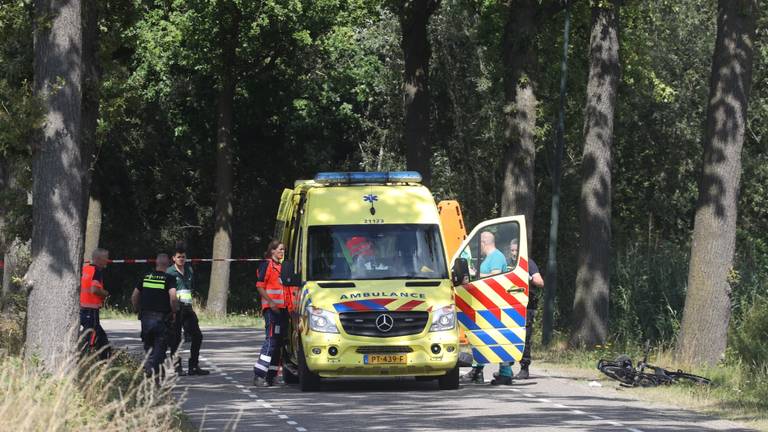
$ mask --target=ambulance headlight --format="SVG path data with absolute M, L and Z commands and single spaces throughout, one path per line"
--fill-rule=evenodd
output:
M 440 308 L 433 311 L 432 316 L 432 323 L 430 328 L 430 332 L 450 330 L 455 328 L 456 322 L 456 315 L 454 306 L 453 305 L 441 308 Z
M 335 323 L 335 313 L 311 306 L 306 307 L 310 329 L 317 332 L 328 333 L 339 333 L 338 329 Z

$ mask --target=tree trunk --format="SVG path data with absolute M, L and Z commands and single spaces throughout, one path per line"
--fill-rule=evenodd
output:
M 592 347 L 605 341 L 608 333 L 608 309 L 610 274 L 611 220 L 611 174 L 614 115 L 619 76 L 618 2 L 606 7 L 593 7 L 589 58 L 590 64 L 588 81 L 584 131 L 585 140 L 582 164 L 582 180 L 580 214 L 581 242 L 574 303 L 574 319 L 575 325 L 571 338 L 571 345 Z
M 406 161 L 407 169 L 420 172 L 425 185 L 429 186 L 431 182 L 431 145 L 429 139 L 429 120 L 430 98 L 428 85 L 429 71 L 429 64 L 431 53 L 427 29 L 430 17 L 439 5 L 440 0 L 405 0 L 400 12 L 400 19 L 402 38 L 401 45 L 404 56 L 404 82 L 403 86 L 405 125 L 404 138 L 406 149 Z
M 80 0 L 41 0 L 36 2 L 34 44 L 34 86 L 36 94 L 44 103 L 44 122 L 33 159 L 33 212 L 32 263 L 25 277 L 25 285 L 31 289 L 28 302 L 25 354 L 27 358 L 38 358 L 49 371 L 59 371 L 75 355 L 78 325 L 79 289 L 83 250 L 84 206 L 88 193 L 83 187 L 83 178 L 87 175 L 84 162 L 89 155 L 83 153 L 81 130 L 82 108 L 82 17 Z
M 99 247 L 100 235 L 102 223 L 102 209 L 100 197 L 94 194 L 90 194 L 89 203 L 87 213 L 87 219 L 85 235 L 84 258 L 86 260 L 91 260 L 93 251 Z M 92 190 L 98 185 L 92 184 Z
M 508 14 L 503 37 L 502 46 L 503 54 L 505 107 L 504 105 L 506 150 L 503 162 L 503 181 L 501 199 L 501 216 L 524 214 L 526 219 L 527 235 L 529 247 L 532 239 L 535 198 L 534 172 L 536 111 L 537 101 L 534 85 L 536 62 L 535 38 L 538 30 L 538 11 L 539 5 L 538 0 L 508 1 Z
M 233 167 L 231 141 L 235 87 L 235 78 L 233 72 L 235 61 L 237 37 L 239 30 L 239 12 L 234 4 L 228 1 L 225 7 L 229 12 L 222 22 L 222 35 L 224 43 L 222 57 L 221 83 L 218 100 L 217 155 L 217 168 L 216 172 L 217 196 L 215 212 L 215 231 L 213 245 L 213 259 L 231 259 L 232 242 L 231 237 L 232 233 L 233 199 Z M 214 261 L 212 265 L 209 293 L 206 309 L 216 314 L 223 315 L 227 314 L 227 304 L 229 289 L 230 261 Z
M 84 202 L 84 212 L 87 216 L 85 237 L 84 260 L 90 260 L 92 253 L 99 245 L 102 217 L 101 203 L 99 193 L 99 185 L 91 187 L 92 180 L 94 176 L 96 162 L 92 157 L 96 147 L 96 133 L 99 113 L 100 65 L 98 59 L 99 28 L 98 24 L 100 1 L 85 1 L 83 5 L 83 62 L 82 71 L 83 75 L 82 114 L 82 138 L 83 154 L 89 156 L 83 158 L 84 168 L 88 174 L 84 179 L 84 190 L 91 191 Z
M 748 100 L 751 86 L 754 42 L 758 5 L 756 0 L 720 0 L 718 8 L 718 29 L 712 64 L 704 146 L 703 172 L 700 180 L 699 195 L 695 217 L 688 280 L 688 287 L 679 339 L 678 354 L 681 360 L 688 363 L 715 365 L 725 352 L 731 309 L 731 293 L 730 278 L 734 257 L 738 199 L 741 170 L 741 154 L 747 120 Z

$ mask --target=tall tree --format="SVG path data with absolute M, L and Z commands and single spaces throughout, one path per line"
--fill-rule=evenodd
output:
M 405 120 L 404 138 L 406 149 L 406 164 L 408 169 L 418 171 L 422 174 L 424 185 L 431 185 L 431 145 L 429 133 L 430 119 L 429 111 L 430 105 L 429 82 L 429 64 L 431 53 L 428 37 L 428 26 L 430 18 L 440 4 L 440 0 L 402 0 L 398 8 L 402 36 L 401 45 L 404 56 L 404 76 L 403 89 Z
M 504 133 L 506 150 L 502 164 L 503 178 L 501 198 L 501 215 L 523 214 L 526 218 L 527 237 L 530 246 L 532 239 L 535 198 L 534 170 L 535 156 L 535 132 L 537 117 L 537 106 L 536 83 L 538 71 L 538 57 L 536 47 L 536 39 L 541 29 L 542 22 L 563 9 L 564 5 L 560 0 L 507 0 L 506 5 L 507 14 L 502 39 L 502 53 L 504 92 Z
M 220 77 L 217 107 L 216 166 L 216 201 L 214 227 L 213 259 L 231 259 L 232 244 L 233 188 L 233 156 L 231 139 L 233 122 L 233 111 L 236 81 L 235 69 L 240 17 L 240 9 L 230 0 L 219 1 L 219 10 L 223 13 L 219 20 L 219 30 L 222 47 L 220 63 Z M 230 261 L 213 261 L 207 305 L 209 311 L 222 315 L 226 314 L 229 289 L 230 269 Z
M 81 131 L 82 111 L 82 12 L 80 0 L 41 0 L 36 3 L 34 38 L 34 88 L 44 105 L 44 123 L 33 155 L 33 212 L 32 263 L 25 277 L 25 285 L 32 290 L 29 294 L 25 353 L 28 358 L 38 357 L 49 370 L 57 370 L 76 349 L 78 298 L 85 218 L 84 209 L 88 194 L 83 180 L 87 173 L 84 162 L 89 156 L 83 152 Z
M 91 188 L 91 184 L 94 174 L 96 161 L 92 159 L 91 155 L 95 154 L 96 142 L 96 135 L 99 113 L 99 97 L 101 74 L 99 59 L 99 19 L 101 2 L 95 1 L 88 1 L 83 4 L 83 14 L 82 71 L 83 75 L 82 102 L 82 145 L 86 156 L 82 159 L 88 174 L 85 178 L 84 189 L 91 191 L 83 204 L 87 220 L 85 233 L 84 258 L 90 261 L 92 252 L 99 246 L 102 218 L 101 200 L 98 191 L 100 190 L 99 186 Z
M 741 155 L 747 123 L 747 112 L 751 83 L 758 4 L 757 0 L 720 0 L 718 4 L 717 34 L 712 63 L 709 98 L 705 127 L 704 154 L 695 219 L 688 279 L 688 286 L 677 353 L 684 362 L 714 365 L 725 352 L 731 309 L 731 276 L 735 247 L 738 197 L 742 166 Z
M 611 206 L 612 181 L 611 176 L 614 118 L 617 91 L 620 78 L 618 24 L 618 1 L 593 0 L 589 57 L 589 69 L 584 129 L 584 146 L 582 162 L 582 180 L 580 210 L 581 242 L 573 311 L 575 324 L 571 337 L 571 344 L 576 345 L 593 346 L 604 341 L 608 335 L 608 306 L 610 282 Z

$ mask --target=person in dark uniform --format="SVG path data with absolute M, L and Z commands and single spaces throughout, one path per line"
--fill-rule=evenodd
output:
M 172 265 L 165 272 L 176 279 L 176 291 L 178 303 L 170 348 L 172 357 L 175 355 L 181 343 L 181 332 L 183 327 L 185 333 L 191 335 L 191 344 L 187 375 L 208 375 L 209 371 L 199 367 L 199 355 L 203 338 L 199 325 L 198 318 L 192 306 L 193 276 L 192 266 L 186 262 L 186 246 L 180 242 L 176 246 Z M 185 375 L 180 356 L 175 361 L 175 372 L 181 376 Z
M 176 279 L 166 273 L 170 260 L 167 254 L 162 253 L 157 255 L 155 270 L 145 275 L 134 290 L 131 297 L 134 309 L 139 311 L 141 323 L 141 335 L 145 352 L 149 353 L 144 369 L 147 376 L 155 376 L 158 380 L 160 376 L 160 368 L 164 361 L 167 347 L 167 338 L 170 326 L 174 323 L 177 299 L 176 288 Z
M 525 379 L 529 378 L 529 367 L 531 363 L 531 344 L 533 332 L 533 323 L 535 318 L 537 307 L 537 300 L 539 293 L 544 287 L 544 281 L 537 265 L 533 259 L 529 257 L 528 263 L 529 277 L 529 283 L 531 288 L 536 288 L 537 293 L 530 289 L 529 296 L 529 301 L 527 306 L 526 333 L 524 351 L 520 362 L 521 368 L 519 372 L 515 377 L 517 379 Z M 515 262 L 517 259 L 519 244 L 516 240 L 510 242 L 509 254 L 510 256 L 510 262 Z
M 261 263 L 257 271 L 257 278 L 256 287 L 261 297 L 263 314 L 265 323 L 265 340 L 254 368 L 254 379 L 253 384 L 256 386 L 269 387 L 274 385 L 274 381 L 280 364 L 283 346 L 288 328 L 289 317 L 288 312 L 289 294 L 281 279 L 281 265 L 285 252 L 285 247 L 279 240 L 272 240 L 268 246 L 265 256 L 268 260 Z

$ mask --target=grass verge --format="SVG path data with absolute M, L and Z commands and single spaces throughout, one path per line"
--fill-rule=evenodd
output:
M 170 378 L 158 386 L 143 378 L 139 361 L 121 351 L 117 352 L 108 362 L 82 361 L 62 373 L 52 374 L 32 362 L 25 361 L 15 356 L 6 356 L 0 359 L 0 428 L 4 430 L 47 431 L 121 431 L 130 430 L 153 431 L 180 431 L 187 430 L 177 402 L 170 392 L 173 384 Z
M 757 371 L 739 364 L 724 363 L 712 368 L 691 368 L 676 363 L 672 350 L 662 346 L 652 350 L 648 363 L 674 370 L 679 369 L 709 378 L 714 382 L 712 386 L 675 385 L 651 388 L 621 388 L 627 394 L 639 399 L 697 411 L 717 417 L 740 422 L 752 428 L 768 432 L 768 370 Z M 612 380 L 598 371 L 596 365 L 599 359 L 613 359 L 621 354 L 628 354 L 635 362 L 643 357 L 642 347 L 636 346 L 615 347 L 611 345 L 599 346 L 593 351 L 588 351 L 568 349 L 564 340 L 557 340 L 548 348 L 534 349 L 534 368 L 537 363 L 542 366 L 548 365 L 574 376 L 589 380 L 595 380 L 606 386 L 620 387 L 618 382 Z

